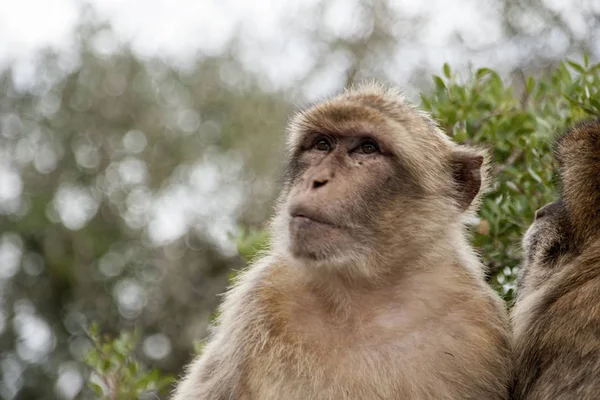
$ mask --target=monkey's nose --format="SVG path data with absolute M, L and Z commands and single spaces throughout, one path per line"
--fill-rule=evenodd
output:
M 321 179 L 319 180 L 313 180 L 313 184 L 312 187 L 313 189 L 317 189 L 327 184 L 330 181 L 327 179 Z

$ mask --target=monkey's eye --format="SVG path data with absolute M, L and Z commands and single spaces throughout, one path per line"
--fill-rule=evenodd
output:
M 324 137 L 319 137 L 315 142 L 313 146 L 313 148 L 319 151 L 329 152 L 330 151 L 332 146 L 330 140 Z
M 377 152 L 379 152 L 379 148 L 376 142 L 370 139 L 368 139 L 363 141 L 357 149 L 357 153 L 358 152 L 362 154 L 371 154 Z

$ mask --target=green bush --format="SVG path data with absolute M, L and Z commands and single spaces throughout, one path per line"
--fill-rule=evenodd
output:
M 431 95 L 421 95 L 423 107 L 432 113 L 449 135 L 459 142 L 485 146 L 491 150 L 493 165 L 493 184 L 482 205 L 480 226 L 476 229 L 474 241 L 491 273 L 491 283 L 507 301 L 512 300 L 515 280 L 521 258 L 520 242 L 522 235 L 531 222 L 537 209 L 555 198 L 554 169 L 551 148 L 554 137 L 574 122 L 600 113 L 600 64 L 590 65 L 586 56 L 582 65 L 569 61 L 561 63 L 557 69 L 548 75 L 536 79 L 532 77 L 527 79 L 517 96 L 514 88 L 506 86 L 496 72 L 486 68 L 477 70 L 472 80 L 465 84 L 460 84 L 448 65 L 444 65 L 444 76 L 434 76 L 435 87 Z
M 519 89 L 507 86 L 496 72 L 487 68 L 479 69 L 463 84 L 447 64 L 443 66 L 443 76 L 433 76 L 434 86 L 432 93 L 421 95 L 422 107 L 433 114 L 445 131 L 457 141 L 487 147 L 492 155 L 492 184 L 483 201 L 479 223 L 474 229 L 474 242 L 490 272 L 490 282 L 509 303 L 512 299 L 515 279 L 521 256 L 520 240 L 522 235 L 532 220 L 536 209 L 555 198 L 553 165 L 551 146 L 554 136 L 574 122 L 587 117 L 600 115 L 600 64 L 590 65 L 586 56 L 582 65 L 569 61 L 563 63 L 551 73 L 537 78 L 529 77 Z M 92 384 L 97 394 L 109 398 L 135 398 L 144 393 L 161 391 L 173 380 L 169 377 L 162 377 L 158 371 L 145 372 L 132 356 L 133 337 L 125 333 L 113 342 L 102 342 L 93 334 L 96 345 L 88 357 L 89 363 L 102 385 Z M 249 262 L 268 244 L 267 232 L 243 229 L 237 240 L 239 254 Z M 122 382 L 115 388 L 110 382 Z M 195 350 L 201 351 L 201 343 Z

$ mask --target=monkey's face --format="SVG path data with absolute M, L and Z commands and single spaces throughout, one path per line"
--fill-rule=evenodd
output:
M 547 204 L 536 212 L 535 219 L 524 235 L 522 245 L 524 252 L 524 260 L 518 285 L 517 294 L 523 296 L 537 289 L 563 265 L 569 249 L 569 222 L 566 208 L 562 200 Z
M 286 214 L 289 234 L 289 249 L 294 257 L 311 260 L 334 260 L 350 255 L 367 246 L 372 247 L 372 242 L 377 231 L 383 209 L 402 193 L 418 193 L 419 188 L 388 149 L 385 143 L 369 136 L 357 135 L 329 135 L 316 133 L 306 135 L 289 168 L 290 187 L 287 201 L 282 212 Z
M 401 96 L 376 88 L 342 95 L 314 106 L 298 114 L 290 123 L 288 140 L 289 160 L 273 226 L 274 249 L 301 261 L 303 265 L 330 267 L 358 276 L 381 276 L 381 268 L 394 268 L 417 259 L 440 238 L 456 235 L 463 214 L 469 208 L 480 191 L 484 158 L 481 152 L 455 144 L 424 114 L 407 105 Z
M 279 243 L 277 247 L 284 246 L 291 256 L 302 261 L 304 265 L 323 266 L 342 270 L 349 274 L 367 277 L 381 272 L 371 266 L 386 264 L 386 257 L 396 263 L 419 256 L 419 249 L 430 245 L 437 235 L 444 235 L 446 226 L 458 213 L 451 205 L 451 199 L 436 193 L 428 192 L 419 176 L 410 165 L 409 155 L 403 158 L 394 153 L 383 135 L 342 133 L 321 134 L 317 131 L 305 134 L 287 169 L 285 185 L 276 222 L 279 232 L 285 232 L 285 243 Z M 447 192 L 451 192 L 454 183 L 448 170 Z M 437 171 L 437 176 L 444 176 L 445 172 Z

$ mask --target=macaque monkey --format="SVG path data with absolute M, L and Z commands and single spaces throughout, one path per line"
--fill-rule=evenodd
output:
M 521 276 L 518 282 L 516 302 L 512 312 L 515 346 L 516 377 L 512 391 L 514 400 L 539 400 L 543 399 L 564 400 L 600 400 L 600 119 L 578 123 L 555 142 L 555 155 L 558 161 L 561 190 L 558 200 L 543 207 L 537 211 L 535 219 L 523 237 L 524 259 Z
M 476 212 L 487 177 L 487 157 L 485 151 L 454 143 L 426 113 L 409 104 L 398 91 L 375 84 L 366 84 L 330 98 L 296 114 L 289 124 L 287 135 L 288 163 L 284 173 L 284 182 L 270 226 L 271 241 L 269 250 L 240 275 L 225 297 L 216 327 L 201 356 L 193 362 L 175 392 L 174 400 L 254 400 L 465 399 L 482 400 L 507 398 L 512 377 L 510 324 L 503 301 L 485 282 L 483 268 L 468 240 L 466 222 Z

